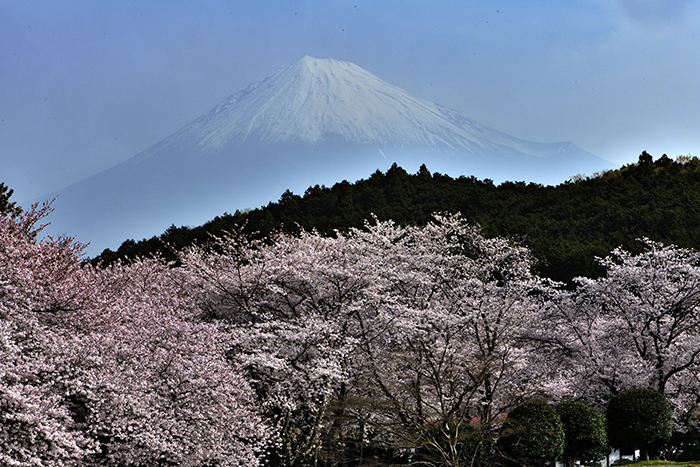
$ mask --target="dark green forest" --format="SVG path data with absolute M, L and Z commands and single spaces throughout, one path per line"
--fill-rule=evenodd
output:
M 302 196 L 286 190 L 277 201 L 256 209 L 225 213 L 199 227 L 171 226 L 161 236 L 139 241 L 127 240 L 115 251 L 107 249 L 91 261 L 104 264 L 157 253 L 174 260 L 173 251 L 196 242 L 205 243 L 211 236 L 243 226 L 244 232 L 262 237 L 278 230 L 289 232 L 316 229 L 322 234 L 333 235 L 334 231 L 363 226 L 365 221 L 375 216 L 380 220 L 391 219 L 402 225 L 424 225 L 434 212 L 459 212 L 470 221 L 481 225 L 484 235 L 509 237 L 529 247 L 539 261 L 539 274 L 568 283 L 575 276 L 597 277 L 602 273 L 594 258 L 607 255 L 614 247 L 623 246 L 634 253 L 639 247 L 635 239 L 645 237 L 668 244 L 700 249 L 700 159 L 684 155 L 674 160 L 664 155 L 654 161 L 652 156 L 643 151 L 637 163 L 589 176 L 579 175 L 557 186 L 544 186 L 532 183 L 508 182 L 496 185 L 491 181 L 462 176 L 455 178 L 439 173 L 431 173 L 424 164 L 416 174 L 410 174 L 395 164 L 385 173 L 378 171 L 354 183 L 344 181 L 329 187 L 316 185 L 308 188 Z

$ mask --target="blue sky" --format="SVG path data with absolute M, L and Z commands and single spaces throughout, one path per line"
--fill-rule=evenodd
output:
M 700 0 L 473 1 L 333 1 L 239 1 L 11 0 L 0 3 L 0 180 L 15 189 L 15 200 L 36 197 L 65 186 L 133 156 L 187 124 L 230 95 L 304 55 L 350 61 L 421 98 L 431 100 L 511 135 L 537 142 L 571 141 L 588 151 L 619 164 L 634 162 L 643 149 L 655 156 L 700 155 Z

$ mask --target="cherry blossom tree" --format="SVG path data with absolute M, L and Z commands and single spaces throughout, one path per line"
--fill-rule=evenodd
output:
M 606 276 L 598 279 L 578 278 L 579 287 L 573 292 L 559 294 L 552 302 L 540 338 L 551 344 L 569 370 L 578 376 L 572 379 L 571 391 L 597 399 L 602 405 L 612 395 L 622 390 L 635 387 L 650 387 L 665 395 L 671 402 L 677 412 L 686 410 L 697 403 L 698 385 L 697 375 L 700 363 L 700 253 L 671 245 L 666 246 L 648 239 L 641 239 L 643 251 L 637 255 L 619 248 L 599 262 L 606 268 Z
M 459 216 L 436 216 L 435 221 L 422 228 L 399 228 L 389 223 L 370 228 L 363 238 L 381 251 L 377 264 L 386 281 L 385 288 L 375 290 L 374 301 L 377 305 L 377 314 L 369 328 L 383 330 L 379 336 L 362 342 L 359 348 L 364 355 L 368 375 L 365 386 L 373 389 L 367 400 L 377 401 L 377 412 L 383 416 L 374 421 L 385 432 L 392 433 L 395 444 L 409 446 L 424 442 L 436 423 L 452 429 L 466 431 L 464 425 L 476 420 L 483 430 L 490 430 L 502 412 L 541 391 L 548 378 L 547 371 L 534 363 L 525 333 L 536 316 L 542 291 L 552 286 L 532 274 L 533 259 L 526 249 L 501 238 L 488 239 L 482 236 L 479 227 L 467 223 Z M 460 465 L 459 449 L 442 450 L 440 465 Z M 457 441 L 459 436 L 445 436 Z
M 298 238 L 280 234 L 269 244 L 249 241 L 242 236 L 233 234 L 219 241 L 215 247 L 194 247 L 183 254 L 181 260 L 190 276 L 190 289 L 198 292 L 198 301 L 205 316 L 224 318 L 228 324 L 230 358 L 245 369 L 261 404 L 279 434 L 279 452 L 286 465 L 301 465 L 313 458 L 318 458 L 326 426 L 326 413 L 330 400 L 342 397 L 344 384 L 348 379 L 348 356 L 354 345 L 354 338 L 348 328 L 349 317 L 354 311 L 354 300 L 362 288 L 367 286 L 371 268 L 362 259 L 356 245 L 341 236 L 336 239 L 322 237 L 314 233 L 302 233 Z
M 40 239 L 38 222 L 51 210 L 47 203 L 17 216 L 0 218 L 0 383 L 0 459 L 4 465 L 258 465 L 270 432 L 254 408 L 251 389 L 224 354 L 217 326 L 197 319 L 196 308 L 178 270 L 153 259 L 102 269 L 92 267 L 81 258 L 84 245 L 68 237 Z
M 414 448 L 435 424 L 450 419 L 449 427 L 472 422 L 473 417 L 488 427 L 501 411 L 540 391 L 547 376 L 541 367 L 533 365 L 524 332 L 535 316 L 542 291 L 552 286 L 531 273 L 532 259 L 527 250 L 502 239 L 485 239 L 477 226 L 468 224 L 459 216 L 439 216 L 426 227 L 399 227 L 390 222 L 376 222 L 329 239 L 312 232 L 294 236 L 278 234 L 268 242 L 252 242 L 235 233 L 211 245 L 192 247 L 180 257 L 204 315 L 227 320 L 231 336 L 230 355 L 245 368 L 270 419 L 279 430 L 283 456 L 289 466 L 319 460 L 335 462 L 328 457 L 339 452 L 331 447 L 356 443 L 354 455 L 366 445 L 395 449 Z
M 85 347 L 79 361 L 71 361 L 82 372 L 78 384 L 68 388 L 72 397 L 77 399 L 85 413 L 86 432 L 101 443 L 101 453 L 94 458 L 98 463 L 125 465 L 256 465 L 267 437 L 266 427 L 252 408 L 252 394 L 247 383 L 225 357 L 220 332 L 215 325 L 197 320 L 193 314 L 194 307 L 187 293 L 180 286 L 179 271 L 155 260 L 143 260 L 127 266 L 117 264 L 99 273 L 106 301 L 94 311 L 96 315 L 82 330 Z
M 85 246 L 69 238 L 49 239 L 37 242 L 36 238 L 43 228 L 39 223 L 51 209 L 49 202 L 40 207 L 36 205 L 22 214 L 14 213 L 0 217 L 0 419 L 0 461 L 5 465 L 69 465 L 94 449 L 94 444 L 73 426 L 69 408 L 62 396 L 56 391 L 53 376 L 58 370 L 47 351 L 53 340 L 50 328 L 43 318 L 50 310 L 74 308 L 75 304 L 84 300 L 83 289 L 78 286 L 80 271 L 79 256 Z

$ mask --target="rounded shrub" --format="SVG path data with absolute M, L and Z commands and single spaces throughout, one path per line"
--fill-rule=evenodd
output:
M 497 445 L 504 457 L 517 465 L 523 465 L 535 467 L 542 467 L 560 458 L 564 448 L 564 427 L 554 407 L 542 401 L 529 401 L 517 407 L 509 413 L 503 425 Z
M 663 395 L 651 388 L 637 388 L 623 391 L 612 397 L 608 404 L 606 414 L 609 443 L 615 448 L 628 449 L 639 449 L 644 459 L 648 460 L 652 454 L 661 448 L 671 438 L 672 430 L 672 412 L 669 404 Z
M 603 459 L 610 451 L 607 438 L 606 421 L 602 414 L 591 407 L 581 402 L 569 400 L 562 402 L 555 407 L 564 427 L 565 437 L 564 450 L 560 460 L 570 467 L 574 466 L 577 459 L 584 465 L 590 465 Z

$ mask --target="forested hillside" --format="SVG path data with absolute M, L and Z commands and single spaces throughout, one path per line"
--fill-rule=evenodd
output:
M 156 251 L 171 255 L 166 245 L 179 249 L 196 241 L 200 243 L 237 225 L 245 225 L 246 232 L 264 236 L 274 230 L 297 231 L 301 227 L 332 235 L 335 228 L 343 231 L 351 227 L 359 227 L 374 215 L 380 220 L 391 219 L 402 225 L 425 225 L 435 212 L 461 213 L 467 220 L 480 224 L 488 237 L 503 236 L 517 239 L 530 248 L 539 262 L 539 274 L 565 282 L 576 276 L 598 277 L 602 271 L 593 258 L 605 256 L 618 245 L 636 252 L 636 238 L 646 237 L 660 242 L 698 249 L 700 245 L 700 159 L 686 156 L 673 160 L 664 155 L 655 160 L 644 151 L 637 163 L 592 176 L 577 176 L 555 187 L 521 182 L 507 182 L 497 186 L 491 181 L 462 176 L 458 178 L 431 172 L 425 165 L 414 175 L 395 165 L 385 173 L 377 171 L 368 178 L 352 183 L 343 181 L 331 187 L 319 186 L 309 187 L 302 197 L 286 191 L 278 201 L 256 209 L 226 213 L 199 227 L 171 227 L 159 238 L 125 241 L 117 251 L 105 250 L 94 262 L 110 263 L 116 260 L 150 255 Z

